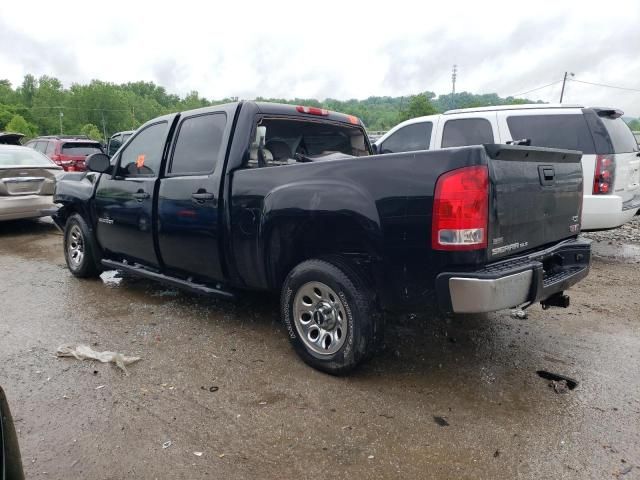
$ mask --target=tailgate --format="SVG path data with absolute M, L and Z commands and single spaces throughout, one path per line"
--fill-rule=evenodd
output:
M 636 152 L 631 152 L 627 153 L 615 153 L 615 165 L 616 167 L 614 179 L 614 194 L 619 195 L 622 199 L 623 203 L 637 203 L 636 200 L 640 195 L 640 158 Z
M 489 211 L 488 258 L 492 260 L 551 244 L 570 237 L 575 237 L 579 232 L 583 190 L 583 179 L 580 152 L 536 147 L 501 145 L 484 145 L 489 158 L 489 172 L 491 183 Z

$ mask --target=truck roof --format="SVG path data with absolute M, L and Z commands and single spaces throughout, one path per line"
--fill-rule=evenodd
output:
M 246 104 L 253 103 L 259 112 L 264 114 L 281 115 L 291 115 L 308 117 L 310 119 L 325 119 L 364 127 L 363 122 L 357 117 L 352 115 L 336 112 L 319 107 L 310 107 L 301 105 L 273 103 L 269 102 L 241 101 L 204 107 L 183 112 L 181 113 L 204 113 L 218 110 L 222 108 L 226 109 L 235 107 L 243 103 Z

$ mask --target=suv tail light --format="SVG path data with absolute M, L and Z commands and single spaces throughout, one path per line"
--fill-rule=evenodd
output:
M 612 192 L 615 172 L 615 159 L 614 155 L 597 155 L 594 175 L 593 188 L 592 192 L 594 195 L 599 194 L 608 194 Z
M 474 250 L 486 248 L 487 244 L 488 210 L 489 183 L 487 166 L 473 166 L 459 169 L 441 175 L 436 182 L 433 210 L 432 229 L 432 248 L 438 250 Z

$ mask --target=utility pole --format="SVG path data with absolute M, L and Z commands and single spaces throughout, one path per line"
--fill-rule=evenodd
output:
M 572 76 L 573 78 L 574 74 L 573 72 L 566 72 L 565 70 L 563 81 L 562 88 L 560 96 L 560 100 L 559 103 L 562 103 L 565 89 L 565 87 L 568 75 Z
M 63 135 L 63 125 L 62 121 L 63 117 L 63 113 L 62 110 L 60 110 L 59 115 L 60 134 L 61 135 Z
M 104 115 L 104 111 L 101 111 L 102 117 L 103 134 L 103 138 L 105 142 L 107 142 L 106 127 L 106 125 Z
M 455 95 L 455 87 L 457 76 L 457 65 L 455 64 L 453 65 L 452 74 L 452 95 Z

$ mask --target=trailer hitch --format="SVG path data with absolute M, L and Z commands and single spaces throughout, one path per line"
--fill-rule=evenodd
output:
M 540 302 L 544 311 L 551 307 L 555 307 L 566 308 L 570 306 L 570 297 L 563 292 L 559 292 L 554 294 L 545 300 Z

